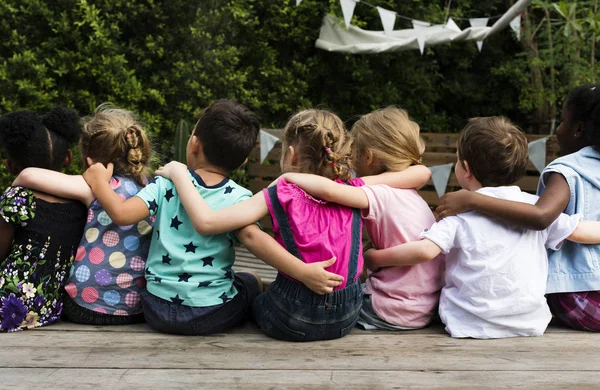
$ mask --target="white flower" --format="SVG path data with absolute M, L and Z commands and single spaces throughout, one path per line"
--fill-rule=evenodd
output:
M 22 288 L 22 292 L 25 294 L 27 298 L 32 298 L 35 296 L 36 290 L 33 284 L 31 283 L 23 283 Z

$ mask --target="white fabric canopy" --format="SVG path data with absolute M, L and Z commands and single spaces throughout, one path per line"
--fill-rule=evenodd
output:
M 332 16 L 325 16 L 316 45 L 317 48 L 334 52 L 342 52 L 358 54 L 370 54 L 415 49 L 419 49 L 418 39 L 424 37 L 425 46 L 432 46 L 455 41 L 481 41 L 507 27 L 527 6 L 532 0 L 519 0 L 499 19 L 490 27 L 471 27 L 461 31 L 456 31 L 456 24 L 450 19 L 446 25 L 420 26 L 418 30 L 413 29 L 395 30 L 387 34 L 383 31 L 374 31 L 364 30 L 351 25 L 346 29 L 344 21 Z

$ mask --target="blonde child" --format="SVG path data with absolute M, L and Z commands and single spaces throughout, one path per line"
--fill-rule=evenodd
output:
M 194 335 L 203 335 L 224 331 L 246 319 L 251 312 L 253 299 L 261 292 L 261 282 L 258 276 L 245 272 L 234 273 L 231 268 L 236 257 L 232 240 L 236 237 L 254 254 L 268 263 L 293 275 L 318 291 L 340 283 L 338 277 L 323 270 L 334 261 L 306 265 L 287 252 L 252 221 L 223 229 L 220 234 L 196 234 L 192 221 L 181 204 L 185 196 L 195 195 L 199 198 L 205 197 L 210 206 L 216 209 L 228 207 L 251 197 L 250 192 L 227 178 L 231 171 L 242 165 L 255 144 L 259 129 L 258 120 L 244 105 L 228 100 L 218 100 L 202 112 L 187 145 L 187 167 L 182 165 L 182 181 L 186 184 L 186 190 L 180 191 L 168 180 L 158 177 L 135 196 L 126 200 L 119 197 L 108 184 L 111 173 L 112 165 L 93 164 L 83 175 L 110 217 L 119 224 L 126 225 L 139 222 L 151 215 L 156 215 L 155 233 L 150 250 L 146 267 L 147 291 L 142 297 L 145 319 L 151 327 L 161 332 Z
M 583 243 L 597 243 L 600 239 L 600 222 L 580 222 L 581 216 L 563 214 L 546 229 L 539 231 L 527 230 L 504 223 L 474 212 L 469 212 L 444 219 L 421 233 L 422 240 L 386 249 L 368 251 L 366 255 L 374 267 L 420 264 L 436 257 L 442 252 L 447 254 L 445 282 L 440 299 L 440 315 L 451 337 L 494 338 L 543 335 L 551 316 L 545 297 L 548 262 L 546 248 L 558 250 L 565 239 Z M 464 189 L 499 198 L 534 204 L 538 197 L 523 192 L 516 186 L 507 186 L 518 180 L 524 174 L 528 161 L 528 146 L 526 136 L 504 117 L 472 118 L 460 135 L 457 150 L 456 177 Z
M 85 222 L 86 208 L 79 203 L 22 187 L 10 186 L 0 197 L 0 331 L 15 331 L 47 325 L 59 320 L 62 307 L 62 291 L 66 275 L 75 255 Z M 7 114 L 0 119 L 0 142 L 8 159 L 3 162 L 13 176 L 29 167 L 36 167 L 58 172 L 72 163 L 72 153 L 70 147 L 76 143 L 81 134 L 81 124 L 78 116 L 74 111 L 63 108 L 55 108 L 43 116 L 31 111 L 20 111 Z
M 321 199 L 360 209 L 371 241 L 376 248 L 383 249 L 419 239 L 419 234 L 435 222 L 433 214 L 427 204 L 414 189 L 398 189 L 390 187 L 419 188 L 430 178 L 430 171 L 420 163 L 425 147 L 420 137 L 418 124 L 410 120 L 407 112 L 394 107 L 388 107 L 363 116 L 354 125 L 351 132 L 354 139 L 354 160 L 357 174 L 362 177 L 361 187 L 349 187 L 315 175 L 295 174 L 285 174 L 282 178 L 294 183 L 312 195 Z M 442 255 L 433 261 L 417 265 L 389 267 L 371 270 L 366 280 L 365 293 L 359 323 L 368 329 L 404 330 L 421 328 L 429 324 L 435 315 L 442 286 L 443 260 Z
M 134 225 L 117 226 L 96 199 L 82 176 L 75 176 L 34 168 L 30 168 L 23 171 L 15 180 L 16 184 L 66 198 L 78 200 L 88 207 L 88 219 L 65 289 L 67 295 L 64 299 L 63 317 L 73 322 L 98 325 L 117 325 L 144 321 L 140 299 L 141 293 L 145 285 L 144 270 L 151 239 L 153 221 L 147 218 Z M 130 198 L 143 188 L 149 176 L 148 166 L 151 154 L 151 145 L 144 129 L 131 112 L 105 104 L 98 107 L 94 115 L 85 122 L 80 147 L 83 158 L 103 163 L 114 163 L 114 174 L 110 179 L 110 187 L 123 198 Z

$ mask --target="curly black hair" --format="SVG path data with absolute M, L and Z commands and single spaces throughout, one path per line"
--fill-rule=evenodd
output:
M 28 167 L 35 167 L 56 170 L 61 170 L 69 149 L 72 145 L 76 144 L 81 135 L 82 129 L 79 117 L 75 111 L 62 107 L 56 107 L 43 116 L 33 111 L 18 111 L 9 113 L 0 118 L 0 144 L 4 149 L 8 158 L 14 169 L 18 172 Z

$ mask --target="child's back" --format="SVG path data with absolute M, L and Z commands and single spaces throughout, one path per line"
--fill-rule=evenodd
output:
M 563 241 L 573 232 L 579 221 L 579 217 L 562 215 L 547 229 L 540 231 L 526 230 L 509 225 L 475 212 L 469 212 L 439 221 L 421 236 L 436 243 L 447 254 L 445 283 L 440 300 L 440 315 L 450 334 L 455 337 L 494 338 L 520 336 L 541 336 L 552 318 L 544 296 L 546 288 L 547 263 L 546 248 L 558 249 Z M 523 192 L 517 187 L 486 187 L 477 191 L 485 195 L 534 204 L 538 197 Z

